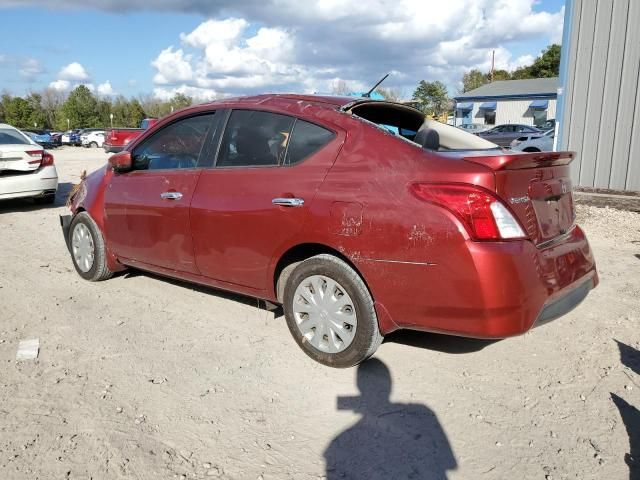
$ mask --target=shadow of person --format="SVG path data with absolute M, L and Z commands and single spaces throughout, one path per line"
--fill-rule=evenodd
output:
M 629 438 L 630 451 L 625 456 L 625 461 L 629 467 L 630 471 L 630 475 L 629 480 L 640 480 L 640 410 L 630 404 L 616 394 L 611 393 L 612 400 L 618 409 L 628 434 Z M 632 370 L 635 374 L 640 374 L 640 352 L 632 347 L 616 340 L 620 353 L 621 363 Z
M 327 472 L 327 480 L 342 479 L 356 480 L 411 479 L 447 480 L 447 471 L 458 467 L 455 458 L 445 433 L 433 411 L 421 404 L 391 403 L 389 399 L 392 385 L 390 373 L 385 364 L 379 360 L 373 359 L 360 365 L 357 372 L 357 384 L 361 393 L 360 397 L 338 397 L 338 410 L 353 410 L 362 415 L 361 419 L 354 425 L 334 438 L 324 453 Z
M 629 480 L 640 480 L 640 411 L 615 394 L 611 393 L 612 400 L 618 409 L 629 436 L 630 451 L 625 456 L 625 463 L 629 466 L 630 472 Z

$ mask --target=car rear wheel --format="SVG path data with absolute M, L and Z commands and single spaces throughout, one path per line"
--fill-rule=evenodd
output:
M 339 258 L 326 254 L 322 254 L 310 258 L 302 262 L 295 268 L 286 281 L 284 292 L 284 310 L 289 330 L 298 344 L 307 355 L 318 362 L 328 366 L 342 368 L 354 366 L 369 358 L 375 352 L 382 342 L 383 337 L 379 330 L 372 297 L 363 281 L 356 271 Z
M 98 146 L 99 145 L 95 142 L 92 142 L 89 144 L 90 148 L 97 148 Z
M 535 147 L 528 147 L 522 150 L 525 152 L 531 153 L 536 152 L 540 152 L 540 149 L 539 149 Z
M 109 279 L 113 274 L 106 265 L 106 250 L 103 238 L 99 229 L 91 217 L 85 212 L 81 212 L 73 218 L 69 232 L 70 238 L 69 244 L 75 269 L 82 278 L 91 281 L 99 281 Z

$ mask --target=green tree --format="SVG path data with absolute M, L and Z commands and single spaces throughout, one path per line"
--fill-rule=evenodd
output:
M 7 123 L 9 122 L 6 119 L 6 114 L 7 106 L 11 100 L 11 95 L 6 92 L 3 92 L 2 96 L 0 98 L 0 122 Z
M 421 80 L 413 94 L 413 100 L 418 102 L 420 109 L 429 115 L 438 116 L 448 111 L 450 106 L 450 99 L 445 85 L 439 81 L 428 82 Z
M 30 113 L 28 118 L 29 124 L 34 127 L 41 128 L 49 128 L 52 126 L 47 123 L 47 119 L 46 114 L 42 106 L 42 96 L 37 93 L 31 93 L 25 99 L 29 105 L 28 109 Z
M 480 70 L 476 69 L 472 69 L 464 74 L 462 79 L 463 87 L 463 92 L 467 92 L 475 89 L 489 82 L 485 74 L 483 74 Z
M 98 103 L 95 97 L 87 87 L 83 85 L 79 85 L 70 93 L 68 98 L 64 103 L 61 110 L 65 119 L 68 118 L 72 128 L 99 127 L 101 123 L 98 110 Z
M 24 99 L 20 97 L 11 97 L 5 105 L 5 119 L 7 123 L 17 128 L 26 128 L 33 127 L 33 123 L 30 122 L 31 118 L 32 110 L 28 102 Z
M 561 47 L 557 44 L 552 44 L 542 51 L 541 55 L 536 58 L 532 65 L 521 67 L 515 70 L 511 76 L 515 79 L 542 78 L 554 77 L 558 76 L 559 72 L 561 52 Z
M 176 93 L 170 102 L 170 104 L 174 107 L 174 111 L 183 108 L 193 105 L 193 98 L 188 96 L 181 93 Z
M 134 127 L 139 127 L 143 119 L 146 118 L 146 114 L 140 102 L 136 99 L 132 99 L 129 103 L 128 114 L 127 118 L 129 126 Z

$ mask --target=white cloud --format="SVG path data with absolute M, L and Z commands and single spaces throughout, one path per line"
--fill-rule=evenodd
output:
M 219 93 L 212 89 L 202 88 L 185 85 L 184 84 L 177 87 L 169 88 L 159 87 L 154 89 L 154 96 L 164 101 L 169 100 L 179 93 L 189 96 L 201 102 L 213 100 L 221 96 Z
M 77 83 L 73 83 L 67 80 L 59 79 L 54 81 L 50 82 L 48 88 L 62 92 L 68 92 L 72 90 L 81 85 L 83 85 L 88 88 L 91 92 L 95 92 L 96 88 L 94 84 L 81 82 Z
M 90 77 L 83 66 L 79 62 L 74 62 L 67 65 L 61 69 L 58 75 L 59 79 L 71 81 L 82 82 L 88 81 Z
M 51 89 L 63 92 L 68 92 L 71 88 L 71 82 L 70 82 L 66 80 L 57 80 L 50 83 L 49 86 Z
M 116 93 L 113 89 L 111 84 L 109 80 L 108 80 L 103 83 L 99 84 L 97 87 L 97 92 L 99 95 L 106 96 L 114 95 Z
M 491 51 L 496 50 L 496 68 L 513 69 L 530 62 L 539 51 L 526 52 L 515 57 L 512 53 L 513 47 L 536 39 L 538 45 L 557 39 L 562 30 L 563 10 L 555 12 L 539 11 L 535 0 L 461 0 L 424 4 L 424 0 L 337 0 L 307 1 L 302 9 L 298 0 L 266 0 L 260 4 L 250 0 L 239 0 L 222 8 L 219 3 L 200 0 L 165 0 L 164 9 L 176 8 L 180 5 L 193 11 L 218 15 L 222 12 L 237 12 L 233 17 L 208 19 L 191 31 L 180 35 L 180 45 L 163 49 L 154 60 L 156 91 L 164 93 L 180 88 L 191 88 L 198 93 L 236 94 L 270 91 L 329 91 L 337 78 L 344 80 L 353 90 L 362 91 L 390 70 L 395 72 L 384 85 L 411 91 L 419 80 L 440 80 L 454 88 L 465 72 L 472 68 L 488 71 L 491 65 Z
M 193 77 L 193 73 L 191 65 L 191 55 L 185 55 L 182 49 L 174 50 L 172 45 L 161 52 L 155 60 L 150 64 L 158 70 L 153 80 L 155 84 L 164 85 L 191 81 Z
M 32 79 L 37 76 L 45 72 L 45 70 L 41 63 L 37 59 L 31 58 L 27 58 L 21 62 L 19 71 L 22 76 L 28 79 Z

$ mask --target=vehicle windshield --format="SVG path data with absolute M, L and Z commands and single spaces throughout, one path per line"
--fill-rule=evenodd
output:
M 418 132 L 426 129 L 435 130 L 439 137 L 439 145 L 438 150 L 484 150 L 500 148 L 495 144 L 462 129 L 425 118 L 424 114 L 417 110 L 402 104 L 376 101 L 367 101 L 350 106 L 346 111 L 376 125 L 386 131 L 406 140 L 414 141 Z
M 19 144 L 29 144 L 30 142 L 19 132 L 15 130 L 11 129 L 0 129 L 0 145 Z

